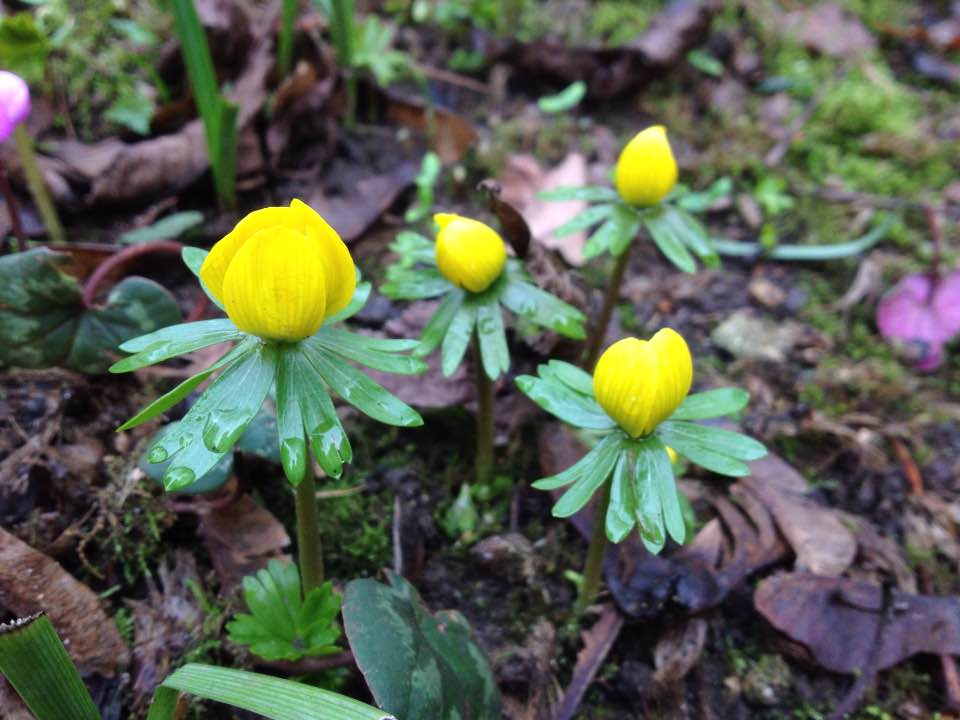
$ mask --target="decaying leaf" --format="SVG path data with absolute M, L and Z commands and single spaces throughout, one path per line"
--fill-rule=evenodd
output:
M 692 617 L 684 620 L 668 629 L 660 636 L 654 649 L 654 658 L 655 672 L 652 678 L 657 685 L 664 686 L 673 684 L 684 678 L 698 663 L 705 647 L 708 625 L 706 620 L 700 617 Z
M 202 516 L 198 533 L 206 546 L 218 576 L 224 588 L 232 588 L 245 576 L 253 574 L 273 558 L 287 558 L 281 551 L 290 544 L 290 539 L 284 527 L 270 511 L 256 504 L 248 494 L 241 494 L 228 503 L 216 506 Z
M 428 108 L 419 102 L 387 93 L 385 99 L 387 106 L 387 119 L 423 133 L 431 139 L 432 149 L 445 165 L 452 165 L 461 160 L 465 154 L 478 140 L 477 130 L 467 118 L 445 108 L 435 106 Z
M 804 647 L 818 664 L 827 669 L 843 673 L 859 673 L 869 666 L 871 653 L 877 653 L 875 669 L 888 668 L 918 653 L 945 655 L 960 655 L 960 598 L 914 595 L 895 590 L 890 591 L 890 603 L 884 603 L 884 590 L 881 586 L 840 578 L 823 577 L 804 573 L 779 573 L 760 582 L 753 596 L 758 610 L 773 626 Z M 874 648 L 874 641 L 878 636 L 880 646 Z M 879 636 L 877 630 L 878 623 L 883 623 Z
M 105 614 L 95 593 L 68 573 L 61 565 L 0 528 L 0 606 L 16 616 L 23 617 L 42 611 L 46 612 L 81 672 L 111 677 L 125 670 L 130 660 L 129 652 L 111 619 Z

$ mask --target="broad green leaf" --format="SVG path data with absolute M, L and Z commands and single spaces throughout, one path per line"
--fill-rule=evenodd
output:
M 662 469 L 659 455 L 666 452 L 650 444 L 641 442 L 636 444 L 637 450 L 637 457 L 635 469 L 635 493 L 637 498 L 636 515 L 637 524 L 642 542 L 649 552 L 656 555 L 662 550 L 666 542 L 662 500 L 660 496 L 660 485 L 657 478 Z
M 423 425 L 423 421 L 419 414 L 365 374 L 320 348 L 302 345 L 312 365 L 330 388 L 344 400 L 365 414 L 387 424 L 408 427 Z
M 593 398 L 576 391 L 551 375 L 548 366 L 540 366 L 540 377 L 526 375 L 515 378 L 519 389 L 538 405 L 567 424 L 583 429 L 606 430 L 614 428 L 616 424 L 600 407 Z
M 490 379 L 495 380 L 510 369 L 510 357 L 500 305 L 495 295 L 476 305 L 476 334 L 479 344 L 483 367 L 484 371 Z
M 285 457 L 290 469 L 285 468 L 288 478 L 296 486 L 308 468 L 299 469 L 298 463 L 307 463 L 306 451 L 296 439 L 302 440 L 302 434 L 296 434 L 294 424 L 300 417 L 318 463 L 330 477 L 340 478 L 343 464 L 352 462 L 352 449 L 347 435 L 337 414 L 323 378 L 312 361 L 311 353 L 302 351 L 297 345 L 285 348 L 281 372 L 284 378 L 278 384 L 278 422 L 282 464 Z M 298 410 L 293 408 L 294 403 L 300 405 Z M 320 357 L 325 355 L 321 352 L 316 352 Z M 291 417 L 282 417 L 289 412 Z
M 560 226 L 553 231 L 554 236 L 559 237 L 563 237 L 588 228 L 609 217 L 614 209 L 614 205 L 610 204 L 600 204 L 589 207 L 581 212 L 569 221 Z
M 428 612 L 414 588 L 402 578 L 388 571 L 389 586 L 370 579 L 355 580 L 347 584 L 343 605 L 344 628 L 356 661 L 379 706 L 400 718 L 442 720 L 494 720 L 501 717 L 501 698 L 487 659 L 471 637 L 468 622 L 456 611 Z
M 437 297 L 449 291 L 454 286 L 434 267 L 422 267 L 408 268 L 398 264 L 388 267 L 386 275 L 386 282 L 380 287 L 380 292 L 387 297 L 394 299 L 416 300 Z
M 267 660 L 297 660 L 304 657 L 323 656 L 339 652 L 340 648 L 335 644 L 341 633 L 335 621 L 340 608 L 340 599 L 329 581 L 314 589 L 303 599 L 301 595 L 301 578 L 296 564 L 289 562 L 285 564 L 272 558 L 265 569 L 243 579 L 244 598 L 250 614 L 238 614 L 225 626 L 231 641 L 248 647 L 251 652 Z
M 703 443 L 698 437 L 692 435 L 688 430 L 692 423 L 666 421 L 657 427 L 656 433 L 662 442 L 691 461 L 703 467 L 716 473 L 733 477 L 742 477 L 750 474 L 749 468 L 744 462 Z
M 500 293 L 500 302 L 511 311 L 530 321 L 567 337 L 578 339 L 585 338 L 584 324 L 586 319 L 582 312 L 551 294 L 511 274 Z
M 112 373 L 127 372 L 149 366 L 177 356 L 223 342 L 242 339 L 247 336 L 226 319 L 212 319 L 170 326 L 149 334 L 140 336 L 123 343 L 118 347 L 125 352 L 133 352 L 133 355 L 115 363 L 109 368 Z
M 173 432 L 154 444 L 148 454 L 148 461 L 155 463 L 174 458 L 164 476 L 166 490 L 176 490 L 190 485 L 211 469 L 220 456 L 231 448 L 258 412 L 274 381 L 277 363 L 277 352 L 273 345 L 263 344 L 226 369 L 198 399 Z M 200 453 L 199 446 L 211 451 L 216 459 L 210 459 L 211 453 Z
M 180 668 L 166 679 L 158 689 L 147 720 L 175 720 L 176 691 L 193 694 L 199 698 L 221 702 L 262 716 L 271 720 L 397 720 L 382 711 L 348 697 L 302 683 L 271 676 L 241 670 L 191 663 Z
M 677 228 L 671 220 L 670 207 L 666 205 L 662 205 L 644 212 L 643 221 L 654 242 L 667 259 L 671 261 L 677 268 L 685 272 L 692 273 L 696 271 L 696 263 L 686 246 L 683 239 L 678 233 Z
M 748 392 L 738 388 L 720 388 L 691 395 L 687 397 L 669 419 L 674 420 L 699 420 L 729 415 L 740 411 L 748 404 L 750 397 Z
M 195 247 L 185 246 L 181 252 L 181 257 L 184 263 L 197 279 L 203 291 L 212 303 L 221 310 L 225 312 L 225 307 L 219 300 L 212 295 L 207 286 L 200 276 L 200 270 L 204 261 L 209 253 L 207 250 Z
M 612 456 L 611 464 L 615 459 L 620 450 L 623 437 L 621 433 L 612 433 L 602 438 L 593 448 L 569 468 L 556 475 L 541 479 L 532 483 L 532 487 L 542 490 L 552 490 L 571 484 L 592 473 L 593 469 L 597 467 L 598 459 Z
M 196 465 L 211 465 L 210 470 L 188 485 L 177 489 L 176 492 L 183 494 L 202 494 L 216 491 L 228 482 L 233 469 L 233 452 L 215 453 L 209 451 L 202 443 L 198 443 L 186 451 L 196 456 Z M 161 463 L 149 463 L 146 451 L 138 460 L 138 466 L 148 478 L 163 487 L 163 478 L 172 461 L 169 459 Z M 151 444 L 161 440 L 164 436 L 177 431 L 178 422 L 172 422 L 160 429 L 152 439 Z
M 538 371 L 544 378 L 548 375 L 559 380 L 571 389 L 590 398 L 594 398 L 592 375 L 580 368 L 567 362 L 558 360 L 551 360 L 544 366 L 540 366 Z
M 619 196 L 613 188 L 598 186 L 583 186 L 579 187 L 565 186 L 538 193 L 538 199 L 552 201 L 559 201 L 580 200 L 588 202 L 616 202 L 620 200 Z
M 464 300 L 464 292 L 459 289 L 452 289 L 443 299 L 423 329 L 418 346 L 412 351 L 415 357 L 425 357 L 440 345 L 453 319 Z
M 460 364 L 472 337 L 476 319 L 476 307 L 475 303 L 462 302 L 458 307 L 448 327 L 441 346 L 441 368 L 444 376 L 450 376 Z
M 43 248 L 0 257 L 0 366 L 39 368 L 57 365 L 87 373 L 104 372 L 115 358 L 117 345 L 133 337 L 178 322 L 182 316 L 174 298 L 158 284 L 145 278 L 127 277 L 111 290 L 103 307 L 85 308 L 78 283 L 59 268 L 69 261 L 66 256 Z
M 537 102 L 539 108 L 543 113 L 554 114 L 569 111 L 579 104 L 586 94 L 587 90 L 587 86 L 585 82 L 578 80 L 569 85 L 557 94 L 539 98 Z
M 183 399 L 216 371 L 236 361 L 256 348 L 260 341 L 252 336 L 247 336 L 216 362 L 209 367 L 185 380 L 168 392 L 154 400 L 142 409 L 135 415 L 117 428 L 118 432 L 127 430 L 137 426 L 153 418 L 174 406 Z
M 627 536 L 636 523 L 637 500 L 634 485 L 634 466 L 628 451 L 624 451 L 620 454 L 613 472 L 610 501 L 605 519 L 605 531 L 609 540 L 614 543 L 619 543 Z
M 656 488 L 660 501 L 664 523 L 668 534 L 678 543 L 683 543 L 686 533 L 686 528 L 677 490 L 673 467 L 664 444 L 653 435 L 642 442 L 640 451 L 645 457 L 647 482 L 652 482 Z
M 47 616 L 39 614 L 0 626 L 0 673 L 6 678 L 37 720 L 100 720 L 100 715 L 76 668 Z
M 151 242 L 175 239 L 179 237 L 189 230 L 194 228 L 203 223 L 204 218 L 203 213 L 196 211 L 180 211 L 164 217 L 150 225 L 123 233 L 119 238 L 120 244 L 141 244 Z M 189 248 L 184 248 L 182 255 Z
M 323 328 L 314 336 L 303 341 L 306 345 L 317 345 L 341 357 L 384 372 L 407 375 L 419 374 L 427 370 L 427 365 L 421 359 L 396 353 L 411 349 L 417 345 L 416 340 L 396 340 L 370 337 L 350 332 L 341 328 Z
M 592 463 L 554 505 L 551 511 L 554 517 L 568 517 L 573 515 L 589 502 L 594 493 L 607 481 L 619 457 L 625 450 L 624 445 L 620 439 L 619 433 L 613 433 L 610 437 L 616 439 L 614 443 L 607 444 L 600 442 L 593 450 L 603 449 L 595 455 Z

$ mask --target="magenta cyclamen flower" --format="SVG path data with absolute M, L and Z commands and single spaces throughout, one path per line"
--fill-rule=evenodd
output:
M 20 77 L 12 72 L 0 70 L 0 142 L 5 141 L 13 132 L 16 126 L 28 116 L 30 109 L 30 100 L 29 89 L 25 81 Z
M 895 340 L 906 344 L 916 351 L 917 368 L 922 371 L 932 371 L 942 363 L 944 346 L 960 334 L 960 271 L 955 271 L 946 276 L 938 278 L 928 274 L 912 274 L 904 276 L 897 285 L 886 294 L 879 304 L 877 312 L 877 325 L 882 335 L 889 340 Z

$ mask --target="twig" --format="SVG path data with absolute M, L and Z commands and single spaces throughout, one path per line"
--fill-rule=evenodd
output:
M 485 94 L 489 94 L 493 91 L 487 85 L 471 78 L 453 72 L 430 66 L 414 63 L 412 66 L 414 70 L 427 77 L 454 85 L 460 86 L 478 93 Z
M 891 437 L 890 440 L 895 452 L 908 481 L 911 495 L 920 496 L 924 494 L 924 481 L 921 473 L 909 450 L 903 441 L 896 437 Z
M 575 715 L 586 692 L 610 651 L 624 624 L 624 619 L 614 605 L 607 605 L 598 621 L 584 635 L 584 647 L 578 656 L 572 679 L 554 715 L 554 720 L 572 720 Z

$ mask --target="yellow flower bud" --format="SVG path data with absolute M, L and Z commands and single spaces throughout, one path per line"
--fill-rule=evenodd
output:
M 666 328 L 659 331 L 648 341 L 631 338 L 620 340 L 609 347 L 598 360 L 593 379 L 593 387 L 596 400 L 606 413 L 625 431 L 632 437 L 644 436 L 650 433 L 676 410 L 690 390 L 693 372 L 691 355 L 684 339 L 672 329 Z
M 355 267 L 348 249 L 334 229 L 314 210 L 300 200 L 294 200 L 289 207 L 269 207 L 250 213 L 239 222 L 232 231 L 214 245 L 200 269 L 200 276 L 212 295 L 222 303 L 229 317 L 240 330 L 271 340 L 298 341 L 317 332 L 325 319 L 346 307 L 353 295 L 356 282 Z
M 500 276 L 506 261 L 506 249 L 504 241 L 497 232 L 484 223 L 454 214 L 441 213 L 434 215 L 434 220 L 441 227 L 436 239 L 436 258 L 438 267 L 443 276 L 454 285 L 475 293 L 483 292 Z
M 640 206 L 654 205 L 662 200 L 671 190 L 677 181 L 678 169 L 666 133 L 666 129 L 661 125 L 656 125 L 639 132 L 623 149 L 617 161 L 615 172 L 615 184 L 618 192 L 627 203 Z

